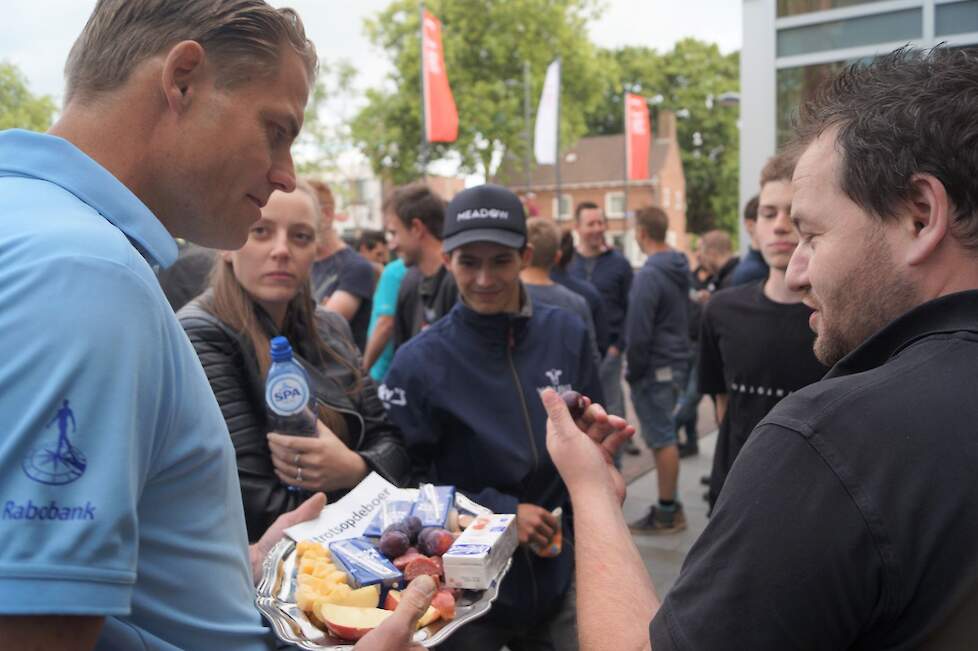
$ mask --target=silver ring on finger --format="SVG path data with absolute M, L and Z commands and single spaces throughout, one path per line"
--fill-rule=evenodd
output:
M 302 469 L 301 467 L 297 467 L 296 481 L 300 483 L 303 481 L 302 478 Z
M 294 457 L 293 465 L 294 465 L 299 468 L 300 464 L 301 453 L 296 453 Z

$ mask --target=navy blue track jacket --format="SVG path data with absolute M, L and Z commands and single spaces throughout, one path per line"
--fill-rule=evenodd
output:
M 607 315 L 609 331 L 609 344 L 622 349 L 626 348 L 625 333 L 625 321 L 629 308 L 629 295 L 634 273 L 630 263 L 617 249 L 609 249 L 592 258 L 586 258 L 577 251 L 566 269 L 570 275 L 590 283 L 600 292 Z
M 635 382 L 655 372 L 656 368 L 686 364 L 691 354 L 688 323 L 689 287 L 689 267 L 685 255 L 676 251 L 663 251 L 648 257 L 645 264 L 636 275 L 631 291 L 627 327 L 628 340 L 626 377 L 629 382 Z
M 546 414 L 538 394 L 543 388 L 574 389 L 600 402 L 603 396 L 587 330 L 579 318 L 563 310 L 527 300 L 524 293 L 524 307 L 520 314 L 481 315 L 460 302 L 444 317 L 397 350 L 380 392 L 393 422 L 402 430 L 417 479 L 455 487 L 471 498 L 498 513 L 516 513 L 518 503 L 533 503 L 550 510 L 563 505 L 565 542 L 571 540 L 568 494 L 546 450 Z M 543 559 L 521 546 L 514 555 L 513 566 L 504 582 L 491 616 L 512 625 L 532 627 L 556 612 L 573 574 L 573 546 L 566 544 L 557 558 Z

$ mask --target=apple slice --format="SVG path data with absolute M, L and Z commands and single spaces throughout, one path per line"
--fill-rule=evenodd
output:
M 400 591 L 392 589 L 387 593 L 383 607 L 385 609 L 391 611 L 395 610 L 400 600 Z
M 345 640 L 353 641 L 358 640 L 375 628 L 392 615 L 392 611 L 375 608 L 368 608 L 344 606 L 328 603 L 320 603 L 317 608 L 317 616 L 333 634 Z
M 417 628 L 420 629 L 432 623 L 441 617 L 439 610 L 432 606 L 429 606 L 425 613 L 418 620 Z M 385 609 L 391 611 L 395 610 L 400 601 L 401 593 L 396 590 L 390 590 L 387 594 L 384 605 Z
M 380 594 L 380 589 L 379 585 L 372 585 L 354 590 L 344 591 L 337 591 L 327 596 L 326 600 L 337 605 L 368 608 L 376 608 L 379 602 Z
M 441 614 L 437 609 L 432 606 L 429 606 L 426 612 L 419 618 L 417 628 L 420 629 L 432 623 L 440 618 Z

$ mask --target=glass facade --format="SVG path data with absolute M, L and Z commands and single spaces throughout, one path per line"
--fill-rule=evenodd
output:
M 850 18 L 779 30 L 777 36 L 777 55 L 780 57 L 807 54 L 816 52 L 882 43 L 917 39 L 922 36 L 922 9 L 916 8 L 901 11 Z
M 978 32 L 978 0 L 965 0 L 965 1 L 939 5 L 936 6 L 935 19 L 935 36 L 942 36 L 974 32 Z
M 882 1 L 883 0 L 778 0 L 777 5 L 777 17 L 783 17 L 814 12 Z
M 779 147 L 787 142 L 791 137 L 798 118 L 799 108 L 812 98 L 818 87 L 839 72 L 848 62 L 840 61 L 830 63 L 781 69 L 777 70 L 777 143 Z

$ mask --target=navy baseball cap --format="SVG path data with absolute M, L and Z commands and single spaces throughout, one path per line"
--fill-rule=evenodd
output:
M 463 245 L 475 242 L 490 242 L 518 250 L 523 248 L 527 242 L 526 219 L 524 208 L 518 197 L 508 189 L 493 184 L 486 184 L 464 190 L 455 196 L 449 203 L 446 209 L 443 233 L 443 250 L 447 253 Z

